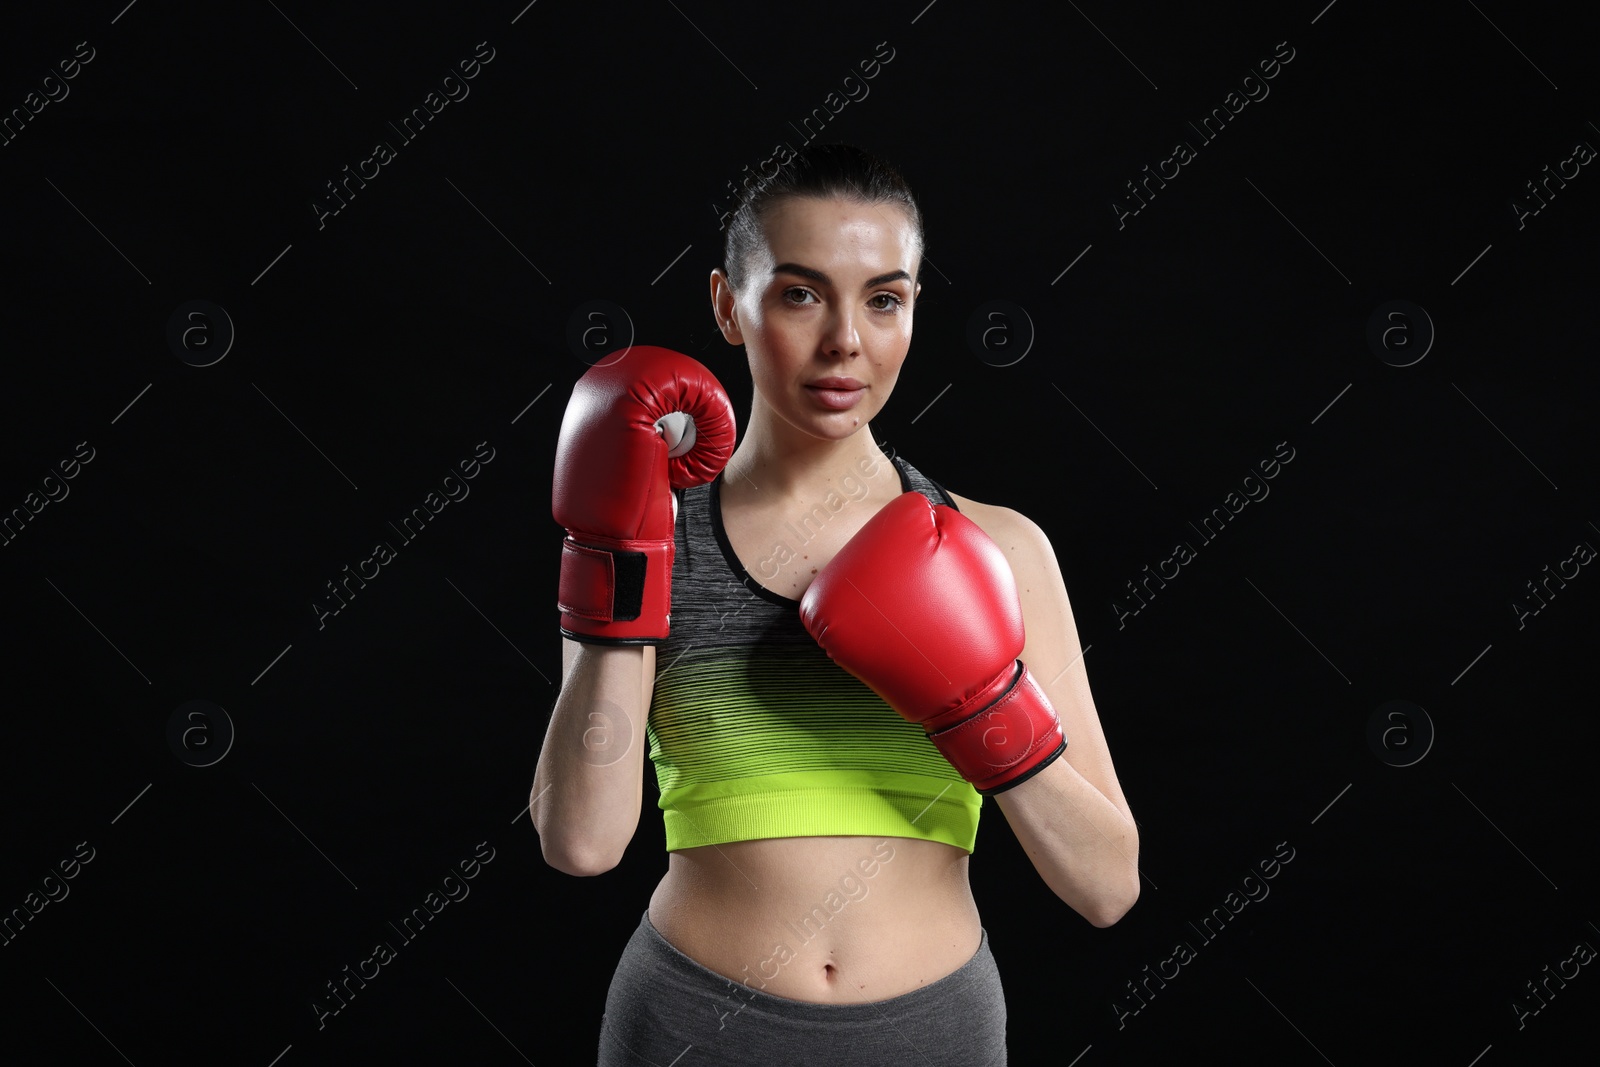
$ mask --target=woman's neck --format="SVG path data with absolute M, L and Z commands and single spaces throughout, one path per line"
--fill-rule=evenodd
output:
M 887 495 L 897 495 L 901 486 L 893 464 L 873 439 L 870 423 L 864 424 L 848 437 L 840 440 L 827 440 L 805 434 L 788 425 L 774 426 L 775 419 L 763 418 L 759 410 L 752 413 L 749 428 L 727 464 L 723 477 L 724 492 L 749 499 L 754 504 L 817 498 L 838 487 L 842 479 L 853 479 Z

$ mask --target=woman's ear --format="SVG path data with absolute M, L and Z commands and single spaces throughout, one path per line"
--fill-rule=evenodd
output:
M 729 345 L 739 345 L 743 343 L 742 332 L 738 322 L 736 295 L 726 275 L 720 267 L 712 270 L 710 280 L 713 311 L 718 326 Z

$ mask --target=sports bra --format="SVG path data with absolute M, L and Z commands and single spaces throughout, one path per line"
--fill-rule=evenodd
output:
M 721 473 L 710 483 L 678 491 L 669 639 L 657 647 L 653 696 L 646 727 L 649 755 L 655 767 L 668 850 L 747 840 L 802 836 L 865 835 L 936 840 L 973 852 L 982 798 L 937 750 L 919 725 L 905 720 L 873 691 L 831 660 L 803 627 L 798 601 L 769 590 L 745 569 L 732 548 L 721 520 Z M 771 555 L 754 565 L 764 571 L 775 555 L 800 552 L 827 519 L 867 493 L 864 484 L 848 478 L 804 519 L 784 525 Z M 947 491 L 890 452 L 904 491 L 919 491 L 935 502 L 955 507 Z

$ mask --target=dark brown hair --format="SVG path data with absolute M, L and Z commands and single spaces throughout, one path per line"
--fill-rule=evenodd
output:
M 792 155 L 771 177 L 763 177 L 749 187 L 726 228 L 724 239 L 724 270 L 735 292 L 744 290 L 750 258 L 765 242 L 763 223 L 773 206 L 786 198 L 801 197 L 824 199 L 841 197 L 869 204 L 890 203 L 899 205 L 907 212 L 915 228 L 920 248 L 925 248 L 923 220 L 916 198 L 900 172 L 889 163 L 855 146 L 839 143 L 808 145 Z

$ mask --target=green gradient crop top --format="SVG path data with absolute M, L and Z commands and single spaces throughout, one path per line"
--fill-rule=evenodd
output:
M 762 838 L 847 835 L 888 836 L 936 840 L 973 852 L 982 798 L 936 749 L 919 725 L 905 721 L 873 691 L 832 661 L 803 628 L 798 602 L 767 589 L 739 563 L 721 523 L 720 475 L 712 483 L 680 491 L 675 538 L 670 638 L 657 648 L 653 698 L 646 728 L 649 755 L 656 768 L 668 850 Z M 785 526 L 773 555 L 799 551 L 829 517 L 852 502 L 836 492 L 802 521 Z M 891 454 L 904 491 L 920 491 L 934 502 L 955 506 L 943 488 Z

